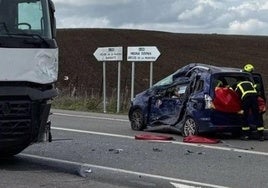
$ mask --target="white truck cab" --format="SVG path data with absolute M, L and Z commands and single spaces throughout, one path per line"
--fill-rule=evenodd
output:
M 54 15 L 55 9 L 52 0 L 0 0 L 0 156 L 7 156 L 14 155 L 20 152 L 32 143 L 50 140 L 51 142 L 50 125 L 48 118 L 50 113 L 51 101 L 57 95 L 57 91 L 54 87 L 54 83 L 57 81 L 58 73 L 58 47 L 55 39 L 56 33 L 55 19 Z

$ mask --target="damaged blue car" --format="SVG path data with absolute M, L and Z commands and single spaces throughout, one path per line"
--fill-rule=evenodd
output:
M 234 86 L 238 81 L 245 80 L 252 81 L 258 84 L 261 97 L 265 100 L 265 96 L 261 74 L 251 74 L 241 71 L 241 69 L 226 67 L 220 67 L 204 64 L 194 63 L 183 67 L 155 84 L 150 88 L 136 95 L 132 101 L 129 111 L 129 117 L 131 128 L 135 130 L 164 131 L 179 131 L 183 136 L 196 135 L 203 133 L 220 132 L 229 132 L 239 134 L 241 128 L 242 118 L 241 114 L 224 112 L 216 109 L 213 103 L 215 96 L 215 90 L 218 80 L 223 81 L 225 85 Z

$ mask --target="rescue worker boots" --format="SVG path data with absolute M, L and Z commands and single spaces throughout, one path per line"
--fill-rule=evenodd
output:
M 264 141 L 264 135 L 263 131 L 258 131 L 259 141 Z
M 245 141 L 249 140 L 249 131 L 242 131 L 242 137 L 241 135 L 240 139 Z M 264 136 L 264 132 L 262 131 L 258 131 L 258 135 L 257 139 L 260 141 L 264 141 L 265 140 Z
M 249 131 L 242 131 L 242 136 L 240 138 L 241 140 L 245 140 L 245 141 L 249 140 Z
M 250 128 L 249 126 L 243 126 L 241 132 L 241 136 L 242 134 L 241 139 L 242 140 L 249 140 Z

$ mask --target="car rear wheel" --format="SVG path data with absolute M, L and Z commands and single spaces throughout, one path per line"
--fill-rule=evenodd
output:
M 182 135 L 184 136 L 197 135 L 198 133 L 197 125 L 194 119 L 190 117 L 187 117 L 184 122 L 182 130 Z
M 144 129 L 145 127 L 144 122 L 144 118 L 141 110 L 139 109 L 134 109 L 131 114 L 130 117 L 131 124 L 131 128 L 134 130 L 138 130 L 139 131 Z

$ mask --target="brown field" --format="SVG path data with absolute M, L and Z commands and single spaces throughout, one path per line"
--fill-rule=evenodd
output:
M 159 80 L 175 71 L 182 66 L 194 62 L 235 67 L 241 67 L 247 63 L 252 63 L 255 67 L 255 72 L 262 73 L 265 84 L 266 93 L 268 93 L 268 36 L 249 36 L 229 35 L 207 34 L 187 34 L 134 30 L 98 29 L 59 29 L 57 35 L 60 57 L 60 63 L 59 82 L 56 84 L 60 91 L 65 92 L 71 95 L 82 96 L 97 95 L 101 96 L 102 92 L 102 63 L 97 61 L 93 55 L 94 51 L 99 47 L 108 47 L 123 46 L 124 50 L 124 59 L 126 59 L 126 50 L 127 46 L 157 46 L 161 55 L 154 64 L 154 83 Z M 149 87 L 149 63 L 138 62 L 136 65 L 135 94 Z M 106 67 L 107 69 L 107 97 L 116 96 L 117 80 L 117 62 L 108 62 Z M 130 94 L 131 78 L 131 62 L 122 61 L 121 86 L 121 90 L 128 98 Z M 71 78 L 67 81 L 64 81 L 64 76 Z

